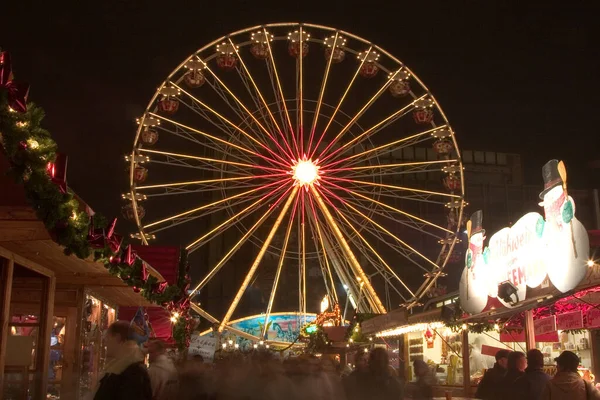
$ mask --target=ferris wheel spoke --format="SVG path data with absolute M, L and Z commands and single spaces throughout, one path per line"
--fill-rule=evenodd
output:
M 416 102 L 427 97 L 427 95 L 424 95 L 414 100 L 409 104 L 396 111 L 364 131 L 326 156 L 327 151 L 337 142 L 342 135 L 346 133 L 349 128 L 364 112 L 372 102 L 367 104 L 357 114 L 338 134 L 320 154 L 319 159 L 323 162 L 331 158 L 344 153 L 347 149 L 358 141 L 369 138 L 373 134 L 392 124 L 396 121 L 401 118 L 414 109 Z M 382 87 L 380 91 L 375 94 L 378 98 L 387 87 L 394 77 L 390 77 L 386 84 Z M 374 96 L 375 100 L 371 99 L 373 102 L 377 99 Z
M 275 162 L 275 161 L 256 152 L 246 148 L 242 146 L 231 143 L 226 140 L 217 137 L 196 129 L 167 118 L 153 113 L 149 113 L 150 115 L 163 121 L 168 122 L 183 129 L 190 131 L 203 136 L 211 140 L 231 147 L 241 151 L 266 160 L 266 161 L 270 161 Z
M 308 148 L 307 153 L 311 154 L 312 143 L 314 136 L 323 100 L 324 95 L 328 80 L 333 58 L 335 52 L 331 50 L 331 53 L 328 58 L 324 76 L 322 81 L 318 99 L 314 115 L 309 137 L 308 144 Z M 336 30 L 334 38 L 332 49 L 336 49 L 339 36 L 339 32 Z
M 299 29 L 300 46 L 300 50 L 299 55 L 297 58 L 297 63 L 299 66 L 299 81 L 297 97 L 299 100 L 299 106 L 297 107 L 299 110 L 299 118 L 296 120 L 299 121 L 299 127 L 298 127 L 300 146 L 300 156 L 304 156 L 304 126 L 303 85 L 303 42 L 303 29 L 302 24 Z
M 253 212 L 260 208 L 266 200 L 282 189 L 286 185 L 280 185 L 280 186 L 259 198 L 259 199 L 242 210 L 234 214 L 223 222 L 218 225 L 207 233 L 196 239 L 185 248 L 191 253 L 202 247 L 206 242 L 209 239 L 216 233 L 220 233 L 241 222 L 245 218 L 251 214 L 251 210 Z
M 319 192 L 313 184 L 310 188 L 313 195 L 321 211 L 327 219 L 332 230 L 350 261 L 356 276 L 360 277 L 370 295 L 374 302 L 374 309 L 381 313 L 385 313 L 386 312 L 385 308 L 368 279 L 367 277 L 353 253 L 329 210 L 323 201 Z
M 286 232 L 277 268 L 274 281 L 268 303 L 263 327 L 263 331 L 261 333 L 261 338 L 265 338 L 267 327 L 277 291 L 283 265 L 285 260 L 285 256 L 287 249 L 295 216 L 298 208 L 298 202 L 299 196 L 295 196 L 294 203 L 287 226 Z
M 338 210 L 336 210 L 340 216 L 360 240 L 371 252 L 377 259 L 394 278 L 414 297 L 414 294 L 411 290 L 382 257 L 370 243 L 366 240 L 349 220 Z M 405 302 L 407 299 L 401 292 L 396 289 L 395 285 L 392 284 L 392 286 Z M 387 274 L 385 272 L 378 269 L 381 275 L 391 284 L 387 278 Z M 359 250 L 362 249 L 362 246 L 356 246 Z M 368 256 L 365 251 L 364 253 L 365 257 L 369 257 Z M 377 263 L 370 263 L 376 267 Z
M 347 166 L 351 166 L 368 161 L 375 157 L 379 157 L 397 150 L 429 140 L 431 135 L 437 130 L 443 129 L 447 125 L 443 125 L 438 127 L 417 133 L 379 146 L 364 150 L 358 153 L 343 158 L 333 157 L 338 161 L 331 161 L 326 164 L 330 168 L 343 162 Z M 380 127 L 372 132 L 375 133 L 384 127 Z M 355 144 L 359 145 L 367 138 L 363 138 L 364 139 Z M 371 155 L 365 159 L 364 157 L 368 155 Z
M 270 108 L 257 85 L 253 77 L 245 63 L 241 54 L 237 48 L 233 43 L 231 39 L 228 39 L 230 43 L 235 50 L 243 70 L 250 81 L 255 91 L 263 105 L 269 116 L 271 121 L 279 134 L 282 138 L 287 150 L 283 152 L 293 159 L 293 152 L 283 132 L 270 109 Z M 256 103 L 258 110 L 262 110 L 262 108 Z M 271 57 L 273 55 L 270 53 Z M 266 121 L 267 119 L 263 117 Z M 247 85 L 247 89 L 249 89 Z
M 298 247 L 301 252 L 301 257 L 298 258 L 301 263 L 301 268 L 300 270 L 302 302 L 301 301 L 302 306 L 301 309 L 305 316 L 306 313 L 306 251 L 305 228 L 305 193 L 303 190 L 300 194 L 301 202 L 301 210 L 299 222 L 300 226 L 301 235 L 299 235 L 300 242 Z
M 407 187 L 380 183 L 374 182 L 343 178 L 339 177 L 332 176 L 325 178 L 329 181 L 336 181 L 348 183 L 359 186 L 370 186 L 374 187 L 390 189 L 394 191 L 410 192 L 414 194 L 422 194 L 429 196 L 421 198 L 418 199 L 427 200 L 432 196 L 446 197 L 459 199 L 462 196 L 449 193 L 447 193 Z M 441 202 L 438 204 L 445 204 L 445 202 Z
M 220 206 L 221 207 L 217 206 L 202 210 L 202 212 L 194 214 L 190 216 L 185 216 L 178 218 L 170 220 L 170 224 L 166 225 L 162 225 L 160 228 L 150 229 L 146 232 L 149 234 L 155 234 L 178 226 L 198 219 L 204 217 L 211 215 L 215 213 L 224 211 L 229 209 L 235 207 L 241 206 L 243 204 L 264 197 L 260 195 L 255 195 L 253 196 L 239 198 L 234 201 L 229 202 Z
M 187 154 L 183 154 L 147 149 L 143 149 L 143 148 L 138 151 L 152 154 L 156 154 L 175 157 L 185 158 L 204 162 L 213 163 L 217 165 L 221 164 L 234 166 L 243 168 L 258 169 L 275 172 L 282 173 L 286 173 L 288 170 L 263 166 L 255 164 L 249 164 L 230 161 L 226 160 L 222 160 L 205 157 L 201 157 Z
M 292 154 L 290 152 L 289 154 L 281 147 L 276 139 L 272 136 L 271 132 L 267 129 L 263 125 L 246 106 L 212 70 L 209 66 L 204 63 L 205 67 L 222 88 L 228 93 L 241 108 L 240 112 L 237 112 L 238 115 L 243 121 L 244 119 L 241 114 L 242 110 L 247 114 L 266 136 L 269 140 L 265 141 L 268 143 L 273 142 L 281 152 L 290 158 L 292 158 Z M 239 59 L 241 60 L 240 54 L 237 48 L 230 39 L 228 39 L 232 45 Z M 221 97 L 229 104 L 226 97 Z M 213 89 L 215 89 L 213 85 Z
M 388 235 L 400 244 L 436 268 L 438 267 L 436 263 L 425 256 L 408 244 L 399 238 L 394 234 L 362 212 L 348 202 L 342 199 L 338 196 L 335 197 L 342 201 L 344 205 L 348 207 L 353 211 L 377 228 Z M 447 229 L 425 221 L 426 222 L 443 230 L 448 231 Z M 323 189 L 327 191 L 332 194 L 332 192 L 325 188 Z M 414 215 L 413 218 L 420 219 Z M 412 215 L 407 213 L 405 214 Z
M 272 49 L 271 43 L 267 39 L 266 43 L 269 54 L 267 63 L 269 63 L 272 68 L 268 70 L 274 75 L 276 86 L 277 91 L 275 93 L 276 98 L 279 97 L 281 104 L 283 108 L 283 112 L 285 120 L 293 141 L 294 147 L 297 153 L 299 152 L 298 146 L 290 116 L 286 103 L 279 75 L 273 54 Z M 264 28 L 263 31 L 267 38 L 269 34 Z M 300 47 L 300 58 L 301 56 L 302 47 Z M 295 158 L 300 158 L 300 154 Z
M 362 116 L 390 85 L 397 73 L 397 72 L 387 78 L 388 79 L 385 84 L 380 87 L 380 88 L 362 107 L 330 142 L 322 152 L 318 158 L 323 162 L 324 161 L 348 146 L 350 144 L 357 140 L 356 138 L 353 139 L 348 143 L 340 147 L 328 156 L 325 156 L 328 150 L 332 148 L 344 134 L 346 134 L 352 125 Z M 390 119 L 404 114 L 406 109 L 411 108 L 414 103 L 411 103 L 411 105 L 407 106 L 388 117 Z M 363 132 L 359 137 L 366 134 Z M 383 124 L 383 121 L 378 124 Z
M 198 104 L 213 114 L 225 123 L 243 135 L 248 139 L 258 146 L 269 152 L 270 155 L 279 160 L 282 165 L 286 165 L 287 161 L 283 158 L 276 152 L 265 144 L 257 139 L 253 136 L 249 134 L 244 130 L 240 127 L 197 98 L 177 85 L 171 81 L 171 85 L 172 85 L 179 90 L 194 102 Z
M 455 159 L 445 159 L 443 160 L 420 161 L 408 162 L 404 162 L 389 164 L 369 165 L 349 167 L 323 169 L 329 173 L 333 172 L 354 171 L 368 170 L 393 169 L 412 167 L 416 167 L 418 168 L 409 169 L 404 171 L 400 171 L 400 173 L 410 173 L 421 172 L 423 171 L 422 167 L 435 166 L 440 170 L 443 169 L 436 166 L 444 164 L 448 165 L 459 161 Z M 433 172 L 430 170 L 425 170 L 428 172 Z M 365 176 L 373 176 L 371 174 Z
M 254 141 L 248 140 L 248 137 L 242 134 L 230 125 L 225 123 L 208 110 L 197 103 L 194 100 L 184 96 L 185 97 L 180 98 L 180 103 L 212 125 L 224 134 L 228 138 L 258 153 L 261 151 Z
M 149 161 L 150 164 L 164 165 L 172 167 L 186 168 L 199 170 L 209 172 L 215 174 L 220 174 L 226 172 L 229 174 L 239 176 L 244 176 L 247 174 L 247 170 L 243 171 L 240 167 L 239 171 L 224 170 L 216 165 L 201 164 L 201 165 L 192 164 L 185 159 L 177 157 L 166 156 L 164 161 L 154 159 Z
M 376 204 L 375 207 L 371 206 L 367 206 L 359 201 L 355 201 L 348 199 L 344 199 L 349 203 L 361 208 L 367 212 L 371 214 L 375 214 L 385 219 L 390 221 L 417 231 L 422 234 L 430 236 L 434 238 L 438 241 L 445 239 L 443 237 L 434 233 L 430 232 L 426 230 L 427 224 L 417 222 L 410 219 L 400 219 L 390 214 L 389 210 L 386 209 Z
M 265 178 L 275 177 L 289 175 L 285 173 L 281 173 L 279 174 L 255 175 L 250 175 L 238 177 L 226 178 L 215 179 L 199 180 L 178 182 L 174 182 L 158 184 L 137 186 L 136 187 L 137 190 L 144 190 L 161 188 L 193 186 L 200 185 L 215 183 L 220 183 L 234 181 L 238 181 L 258 179 Z
M 323 259 L 326 269 L 323 273 L 325 284 L 329 291 L 332 291 L 329 295 L 331 299 L 338 303 L 338 297 L 331 269 L 329 262 L 329 258 L 323 238 L 321 231 L 320 225 L 316 210 L 312 196 L 309 196 L 309 201 L 311 212 L 309 215 L 309 221 L 313 224 L 316 231 L 318 240 L 315 240 L 315 244 L 319 246 L 319 243 L 323 253 Z M 319 258 L 320 263 L 322 258 Z M 330 278 L 328 283 L 327 278 Z
M 360 63 L 352 78 L 346 88 L 337 105 L 329 119 L 327 124 L 321 133 L 320 137 L 315 146 L 312 153 L 310 154 L 309 159 L 312 159 L 320 144 L 324 138 L 328 129 L 334 121 L 336 115 L 355 81 L 359 74 L 364 64 L 367 59 L 373 48 L 374 47 L 370 46 Z
M 253 234 L 272 213 L 277 206 L 286 196 L 290 192 L 291 188 L 288 188 L 268 209 L 240 239 L 230 249 L 213 268 L 198 284 L 191 292 L 188 296 L 191 298 L 194 294 L 203 288 L 219 271 L 232 256 Z
M 226 197 L 208 204 L 179 213 L 148 224 L 143 226 L 143 229 L 145 229 L 162 224 L 163 223 L 189 215 L 194 213 L 200 211 L 214 207 L 230 201 L 241 197 L 246 196 L 259 191 L 273 186 L 279 182 L 274 182 L 269 184 L 261 186 L 257 188 Z
M 235 296 L 234 299 L 229 308 L 219 327 L 220 333 L 229 321 L 254 275 L 276 232 L 277 231 L 298 191 L 298 186 L 294 186 L 272 227 L 253 263 L 242 284 Z
M 376 204 L 380 206 L 410 218 L 410 219 L 435 228 L 447 233 L 454 234 L 451 230 L 438 225 L 423 219 L 412 214 L 401 210 L 397 208 L 369 197 L 347 188 L 336 184 L 330 181 L 327 183 L 333 186 L 337 189 L 344 191 L 351 194 L 355 196 Z

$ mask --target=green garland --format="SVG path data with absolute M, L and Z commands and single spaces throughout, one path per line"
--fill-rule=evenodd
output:
M 83 259 L 93 256 L 96 261 L 103 263 L 111 275 L 118 276 L 128 285 L 141 292 L 142 296 L 151 302 L 163 306 L 171 303 L 184 302 L 179 308 L 181 316 L 173 326 L 173 336 L 179 348 L 183 349 L 187 345 L 194 324 L 185 301 L 185 289 L 188 283 L 186 271 L 187 261 L 185 254 L 181 257 L 178 281 L 176 285 L 160 286 L 154 275 L 144 279 L 142 261 L 138 259 L 131 265 L 120 261 L 120 255 L 112 253 L 108 246 L 102 249 L 93 249 L 88 240 L 90 218 L 86 212 L 82 212 L 73 192 L 68 188 L 63 192 L 56 183 L 52 181 L 47 172 L 48 165 L 56 160 L 57 146 L 47 130 L 41 127 L 41 122 L 44 117 L 43 109 L 30 103 L 25 114 L 9 110 L 6 91 L 0 89 L 0 144 L 11 165 L 10 173 L 16 181 L 24 186 L 26 198 L 55 241 L 64 248 L 64 253 Z M 99 228 L 106 226 L 106 219 L 96 214 L 93 218 L 94 227 Z M 111 262 L 112 257 L 120 262 Z

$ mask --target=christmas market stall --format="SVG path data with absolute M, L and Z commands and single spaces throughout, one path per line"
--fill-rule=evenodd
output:
M 118 306 L 144 307 L 158 305 L 181 315 L 173 323 L 173 329 L 179 331 L 177 347 L 186 347 L 192 325 L 184 289 L 180 282 L 170 285 L 115 232 L 116 219 L 108 220 L 96 213 L 67 186 L 67 157 L 56 152 L 57 148 L 49 133 L 40 125 L 44 115 L 39 107 L 26 103 L 28 86 L 14 80 L 8 52 L 0 52 L 0 322 L 0 398 L 31 399 L 55 398 L 72 399 L 80 398 L 95 386 L 104 361 L 103 331 L 118 318 Z

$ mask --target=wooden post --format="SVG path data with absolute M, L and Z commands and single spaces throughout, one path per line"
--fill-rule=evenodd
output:
M 532 310 L 526 310 L 525 313 L 525 324 L 526 346 L 526 350 L 528 351 L 536 348 L 535 335 L 534 327 L 533 314 Z
M 40 371 L 40 374 L 35 393 L 37 398 L 45 398 L 47 391 L 49 366 L 50 362 L 50 346 L 51 332 L 53 328 L 54 306 L 56 283 L 56 277 L 53 276 L 46 279 L 45 286 L 40 322 L 39 341 L 37 348 L 37 359 L 39 363 L 36 368 Z
M 10 309 L 12 289 L 12 284 L 14 268 L 14 261 L 8 259 L 0 258 L 1 274 L 2 278 L 0 284 L 0 297 L 2 300 L 0 304 L 0 387 L 0 400 L 3 398 L 4 378 L 4 372 L 6 353 L 6 343 L 8 335 L 8 328 L 10 320 Z
M 464 397 L 470 397 L 471 388 L 470 375 L 469 349 L 468 334 L 468 329 L 464 329 L 462 332 L 462 353 L 463 375 L 463 387 Z

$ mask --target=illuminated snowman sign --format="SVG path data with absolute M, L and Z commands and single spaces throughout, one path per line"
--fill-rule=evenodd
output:
M 589 255 L 589 240 L 585 229 L 575 216 L 575 205 L 573 199 L 567 195 L 566 171 L 562 162 L 551 160 L 543 167 L 544 189 L 539 197 L 543 200 L 540 204 L 544 209 L 545 217 L 535 212 L 528 213 L 518 220 L 512 227 L 503 229 L 491 236 L 488 247 L 483 248 L 484 231 L 481 227 L 482 216 L 480 211 L 474 213 L 467 225 L 469 236 L 469 248 L 466 259 L 466 265 L 461 278 L 460 287 L 461 308 L 470 313 L 479 313 L 486 307 L 488 296 L 494 298 L 498 297 L 498 285 L 509 280 L 518 290 L 511 304 L 499 299 L 505 306 L 510 307 L 526 299 L 527 287 L 534 288 L 539 286 L 547 276 L 555 287 L 563 293 L 575 288 L 584 277 L 588 269 L 587 262 Z

